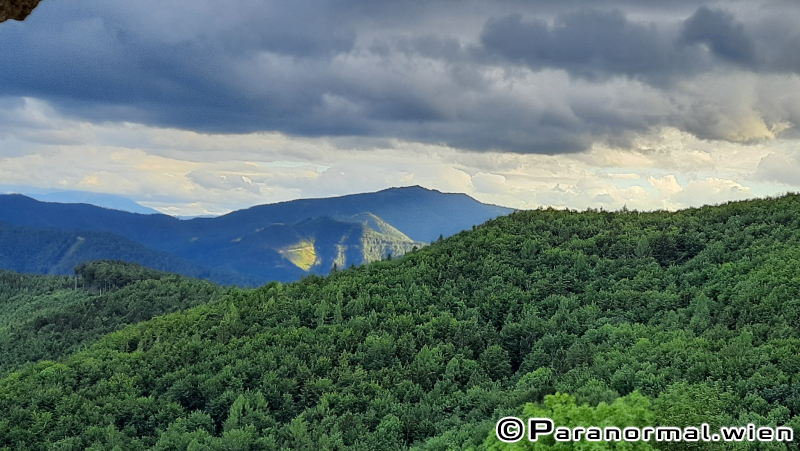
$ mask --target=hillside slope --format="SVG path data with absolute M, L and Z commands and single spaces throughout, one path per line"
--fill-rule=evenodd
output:
M 369 224 L 352 219 L 338 220 L 327 217 L 317 217 L 290 225 L 279 223 L 256 228 L 233 239 L 224 238 L 195 240 L 192 245 L 181 250 L 181 254 L 202 265 L 214 267 L 221 270 L 242 274 L 265 283 L 271 280 L 292 281 L 310 273 L 328 274 L 335 264 L 340 268 L 378 260 L 390 254 L 401 255 L 415 247 L 421 247 L 426 244 L 413 241 L 401 233 L 384 228 L 386 234 L 372 229 Z M 379 223 L 384 224 L 379 218 L 374 217 Z
M 522 407 L 557 391 L 573 394 L 578 404 L 601 406 L 616 401 L 615 413 L 633 409 L 660 425 L 788 425 L 800 432 L 800 196 L 756 200 L 674 213 L 521 211 L 391 261 L 383 261 L 286 285 L 274 283 L 251 292 L 235 292 L 224 301 L 164 316 L 107 336 L 92 348 L 57 364 L 43 362 L 0 380 L 0 445 L 10 449 L 495 449 L 504 445 L 492 439 L 493 421 L 504 415 L 522 415 Z M 705 449 L 723 449 L 724 443 L 701 443 Z M 661 449 L 679 449 L 668 443 L 652 444 Z M 530 413 L 543 409 L 530 404 L 523 408 Z
M 166 252 L 155 250 L 120 236 L 103 232 L 70 231 L 16 226 L 0 223 L 0 268 L 25 273 L 61 275 L 72 275 L 75 267 L 83 262 L 106 259 L 122 260 L 143 265 L 157 270 L 178 273 L 192 277 L 208 279 L 224 284 L 255 285 L 257 280 L 230 271 L 211 269 Z
M 102 336 L 132 324 L 163 314 L 177 311 L 217 300 L 231 290 L 208 282 L 153 270 L 136 264 L 113 261 L 94 261 L 77 267 L 77 277 L 30 275 L 24 275 L 10 271 L 0 271 L 0 374 L 24 363 L 46 359 L 54 360 L 89 346 Z

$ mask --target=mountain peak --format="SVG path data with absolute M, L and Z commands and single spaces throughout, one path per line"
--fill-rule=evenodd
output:
M 404 186 L 387 188 L 382 190 L 377 191 L 376 193 L 398 192 L 407 193 L 429 193 L 448 194 L 452 193 L 444 193 L 440 191 L 433 189 L 428 188 L 418 185 L 412 185 L 410 186 Z
M 420 185 L 412 185 L 408 186 L 392 187 L 382 191 L 393 190 L 407 190 L 411 191 L 413 190 L 431 192 L 441 192 L 439 191 L 434 189 L 430 189 L 422 186 Z

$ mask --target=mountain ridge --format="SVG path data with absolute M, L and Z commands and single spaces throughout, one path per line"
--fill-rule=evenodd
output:
M 443 193 L 417 186 L 328 198 L 304 199 L 256 206 L 218 217 L 183 220 L 161 214 L 143 214 L 107 209 L 88 204 L 70 204 L 41 202 L 23 195 L 0 195 L 0 221 L 19 227 L 61 230 L 76 233 L 109 233 L 159 252 L 164 252 L 212 271 L 238 274 L 245 279 L 265 283 L 271 280 L 290 281 L 309 273 L 326 274 L 335 265 L 339 267 L 379 260 L 389 255 L 398 256 L 433 241 L 441 235 L 448 236 L 513 210 L 481 203 L 463 194 Z M 7 265 L 9 270 L 21 267 Z M 104 253 L 103 258 L 116 258 Z M 212 279 L 221 282 L 229 279 Z M 180 271 L 172 268 L 159 269 Z
M 389 188 L 369 193 L 359 193 L 333 197 L 300 199 L 269 204 L 259 205 L 236 211 L 214 218 L 226 221 L 236 220 L 250 222 L 266 215 L 274 215 L 284 218 L 282 222 L 295 222 L 305 217 L 331 215 L 325 211 L 335 209 L 346 215 L 351 215 L 370 212 L 381 218 L 414 240 L 430 242 L 442 235 L 448 236 L 495 217 L 511 213 L 515 209 L 482 203 L 463 193 L 447 193 L 414 185 L 415 186 Z M 423 218 L 410 212 L 422 210 L 431 217 L 439 219 L 435 225 L 430 218 Z M 471 211 L 467 206 L 474 207 L 479 204 L 482 211 Z M 458 221 L 459 214 L 469 216 L 462 221 Z M 295 212 L 286 212 L 291 208 Z M 463 226 L 467 221 L 471 224 Z
M 158 211 L 140 204 L 126 197 L 102 193 L 97 193 L 82 191 L 69 191 L 65 190 L 40 193 L 20 193 L 43 202 L 56 203 L 74 203 L 92 205 L 103 208 L 141 214 L 163 214 Z

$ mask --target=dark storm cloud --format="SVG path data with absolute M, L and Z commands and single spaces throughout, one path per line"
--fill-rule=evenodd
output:
M 800 69 L 800 34 L 794 31 L 791 5 L 762 10 L 756 20 L 742 14 L 735 5 L 730 10 L 686 0 L 680 2 L 584 0 L 529 2 L 510 0 L 488 3 L 469 0 L 402 0 L 386 2 L 359 0 L 278 0 L 269 2 L 192 0 L 120 2 L 93 0 L 61 0 L 44 5 L 24 23 L 4 23 L 0 28 L 0 97 L 30 96 L 46 100 L 64 114 L 99 121 L 128 121 L 208 132 L 278 131 L 301 136 L 374 136 L 446 144 L 470 149 L 552 153 L 583 150 L 597 141 L 625 145 L 637 132 L 670 125 L 710 138 L 730 136 L 725 124 L 738 124 L 717 101 L 692 92 L 693 76 L 734 70 L 756 73 L 790 73 Z M 771 117 L 780 122 L 786 116 L 777 109 Z M 761 111 L 770 110 L 770 103 L 761 98 Z
M 593 78 L 618 75 L 641 78 L 655 84 L 723 68 L 731 64 L 759 73 L 800 73 L 800 31 L 796 25 L 800 12 L 778 2 L 766 3 L 760 10 L 761 14 L 746 25 L 741 18 L 724 8 L 700 5 L 681 20 L 633 19 L 620 9 L 599 10 L 594 7 L 602 3 L 558 13 L 550 21 L 531 15 L 516 13 L 487 20 L 481 34 L 481 44 L 488 54 L 498 56 L 533 69 L 556 68 L 567 70 L 574 76 Z
M 745 32 L 743 24 L 736 21 L 734 16 L 721 10 L 712 10 L 707 7 L 703 6 L 684 22 L 681 37 L 682 42 L 689 45 L 699 43 L 706 44 L 714 54 L 731 61 L 745 65 L 753 65 L 755 61 L 755 52 L 753 43 L 750 38 Z
M 565 69 L 575 76 L 594 78 L 612 75 L 622 75 L 645 78 L 654 83 L 675 76 L 686 76 L 716 68 L 722 61 L 709 60 L 697 46 L 701 44 L 707 45 L 712 54 L 722 60 L 746 66 L 755 66 L 755 51 L 753 41 L 746 33 L 743 24 L 736 21 L 732 14 L 702 6 L 680 24 L 647 22 L 630 20 L 621 10 L 582 9 L 559 14 L 552 23 L 536 18 L 525 20 L 521 13 L 488 20 L 481 34 L 481 44 L 489 51 L 512 61 L 523 63 L 535 70 L 551 67 Z
M 503 18 L 488 20 L 481 36 L 481 42 L 489 52 L 495 52 L 511 60 L 523 62 L 535 70 L 550 67 L 564 68 L 577 75 L 592 76 L 603 74 L 623 74 L 634 75 L 669 70 L 676 57 L 669 41 L 664 39 L 654 25 L 631 23 L 621 11 L 581 10 L 558 16 L 552 26 L 540 19 L 525 21 L 521 14 L 513 14 Z

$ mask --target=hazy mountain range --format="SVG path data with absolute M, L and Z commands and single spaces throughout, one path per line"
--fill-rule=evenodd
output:
M 69 190 L 55 190 L 40 189 L 28 186 L 12 185 L 0 185 L 0 192 L 9 193 L 19 193 L 43 202 L 70 203 L 80 203 L 89 204 L 105 208 L 125 211 L 134 213 L 149 214 L 159 214 L 158 211 L 144 206 L 132 200 L 125 197 L 111 194 Z
M 343 267 L 400 255 L 443 236 L 451 235 L 514 210 L 481 203 L 464 194 L 448 194 L 416 186 L 331 198 L 298 200 L 257 206 L 218 217 L 181 220 L 162 214 L 139 214 L 84 204 L 43 202 L 18 194 L 0 195 L 0 257 L 0 267 L 25 272 L 60 274 L 71 273 L 74 266 L 82 261 L 101 259 L 119 259 L 138 263 L 154 268 L 227 283 L 254 285 L 272 280 L 289 281 L 310 273 L 327 274 L 334 266 Z

